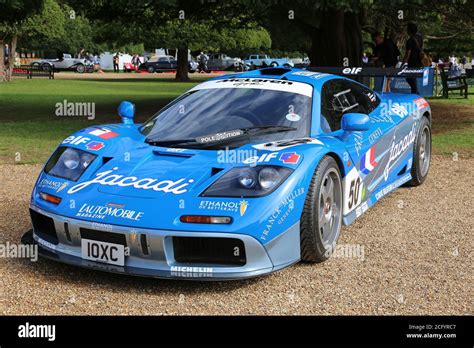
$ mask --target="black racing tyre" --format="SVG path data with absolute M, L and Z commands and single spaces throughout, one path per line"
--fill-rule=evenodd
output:
M 279 64 L 278 63 L 274 61 L 275 62 L 273 62 L 269 65 L 272 67 L 277 67 Z
M 308 262 L 323 262 L 329 258 L 338 240 L 342 224 L 342 212 L 343 204 L 342 183 L 340 171 L 335 159 L 329 156 L 324 156 L 318 165 L 314 173 L 309 186 L 301 218 L 300 230 L 301 260 Z
M 412 179 L 408 182 L 407 182 L 406 186 L 418 186 L 422 184 L 425 180 L 428 174 L 431 161 L 431 150 L 432 146 L 431 137 L 431 126 L 429 121 L 426 117 L 422 117 L 420 126 L 416 137 L 414 143 L 413 155 L 413 159 L 411 171 Z

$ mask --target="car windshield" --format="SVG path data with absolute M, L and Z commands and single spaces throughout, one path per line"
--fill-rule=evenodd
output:
M 239 129 L 260 128 L 266 128 L 264 132 L 256 132 L 247 137 L 244 142 L 258 143 L 303 137 L 308 137 L 310 132 L 311 99 L 309 95 L 278 90 L 251 88 L 210 88 L 191 91 L 172 102 L 142 125 L 141 132 L 147 136 L 147 141 L 158 142 L 176 141 L 182 139 L 194 139 L 198 137 Z M 274 126 L 269 131 L 268 126 Z M 305 85 L 311 90 L 310 85 Z M 240 142 L 244 141 L 239 138 Z

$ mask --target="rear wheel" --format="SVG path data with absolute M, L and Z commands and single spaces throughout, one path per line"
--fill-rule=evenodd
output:
M 278 65 L 278 63 L 277 62 L 273 62 L 269 65 L 272 67 L 277 67 Z
M 76 72 L 81 74 L 85 72 L 85 66 L 83 64 L 79 64 L 76 68 Z
M 421 124 L 416 138 L 414 144 L 413 161 L 411 171 L 412 178 L 407 184 L 407 186 L 417 186 L 422 184 L 425 180 L 428 174 L 431 160 L 431 129 L 429 120 L 425 117 L 422 117 Z
M 341 175 L 336 161 L 331 156 L 325 156 L 320 162 L 313 175 L 305 202 L 301 219 L 301 260 L 309 262 L 321 262 L 328 259 L 337 242 L 342 224 L 342 190 Z

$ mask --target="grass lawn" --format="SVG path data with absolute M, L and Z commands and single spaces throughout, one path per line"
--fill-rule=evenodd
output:
M 20 154 L 20 163 L 31 163 L 44 162 L 59 141 L 75 131 L 94 124 L 113 123 L 122 122 L 117 114 L 117 107 L 120 101 L 128 100 L 136 104 L 136 122 L 142 122 L 150 117 L 172 99 L 192 87 L 200 81 L 185 83 L 177 83 L 170 79 L 151 78 L 147 79 L 116 79 L 110 80 L 101 78 L 97 80 L 85 79 L 56 80 L 36 79 L 29 80 L 18 78 L 9 83 L 0 83 L 0 163 L 14 163 Z M 72 102 L 86 102 L 95 103 L 96 119 L 88 120 L 84 117 L 58 117 L 55 113 L 55 103 L 61 103 L 65 100 Z
M 83 79 L 77 78 L 49 80 L 37 78 L 30 80 L 18 78 L 9 83 L 0 83 L 0 163 L 43 163 L 59 141 L 75 131 L 94 124 L 113 123 L 121 122 L 116 112 L 119 101 L 128 100 L 136 104 L 136 122 L 142 122 L 151 116 L 172 99 L 203 80 L 203 77 L 193 77 L 193 82 L 177 83 L 171 79 L 158 77 L 134 79 L 127 76 L 129 78 L 99 79 Z M 474 99 L 472 95 L 466 100 L 453 93 L 451 98 L 429 100 L 433 110 L 433 142 L 435 153 L 442 154 L 450 154 L 454 152 L 474 156 Z M 55 115 L 55 105 L 64 101 L 73 102 L 95 102 L 96 119 L 88 120 L 84 117 L 59 117 Z

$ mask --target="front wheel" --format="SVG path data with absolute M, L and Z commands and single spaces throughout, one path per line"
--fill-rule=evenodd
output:
M 318 165 L 313 175 L 305 202 L 301 219 L 300 233 L 301 241 L 301 260 L 308 262 L 322 262 L 328 259 L 333 251 L 338 240 L 342 224 L 342 182 L 339 168 L 334 158 L 328 156 L 324 156 Z
M 147 69 L 148 73 L 154 73 L 155 71 L 154 67 L 153 66 L 149 66 Z
M 81 74 L 85 72 L 85 66 L 81 64 L 79 64 L 76 68 L 76 72 Z
M 418 186 L 422 184 L 425 180 L 428 174 L 431 160 L 431 129 L 429 120 L 425 117 L 422 118 L 418 133 L 414 143 L 413 161 L 411 171 L 412 178 L 407 184 L 407 186 Z

